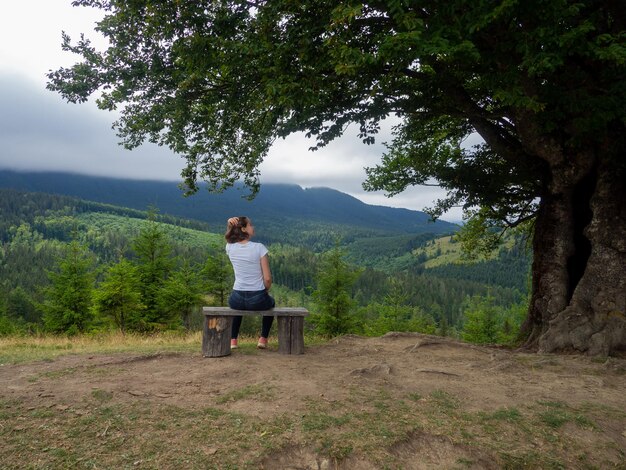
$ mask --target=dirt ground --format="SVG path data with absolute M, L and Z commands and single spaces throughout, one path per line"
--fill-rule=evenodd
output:
M 6 403 L 19 403 L 22 410 L 53 409 L 84 415 L 89 413 L 95 390 L 110 397 L 110 404 L 138 402 L 173 406 L 194 410 L 213 404 L 228 412 L 270 420 L 288 411 L 292 416 L 302 416 L 310 411 L 310 400 L 342 404 L 358 411 L 369 407 L 369 403 L 355 403 L 355 391 L 383 390 L 391 400 L 405 400 L 411 396 L 423 401 L 441 394 L 454 398 L 456 405 L 467 416 L 485 416 L 501 410 L 529 410 L 546 403 L 577 410 L 596 408 L 610 411 L 594 415 L 592 429 L 568 424 L 567 438 L 576 443 L 579 460 L 568 460 L 566 448 L 558 460 L 570 468 L 623 468 L 626 449 L 626 358 L 613 358 L 598 360 L 580 356 L 544 355 L 475 346 L 443 338 L 414 334 L 391 334 L 379 338 L 343 337 L 322 345 L 308 346 L 304 355 L 292 356 L 278 354 L 275 342 L 266 352 L 243 348 L 224 358 L 203 358 L 200 353 L 169 353 L 145 355 L 67 355 L 51 361 L 0 366 L 0 400 Z M 500 468 L 507 465 L 493 451 L 454 437 L 454 430 L 444 426 L 437 431 L 425 424 L 385 450 L 394 456 L 394 468 Z M 380 468 L 380 460 L 370 460 L 366 454 L 353 452 L 340 459 L 325 459 L 315 447 L 301 443 L 295 435 L 292 443 L 256 462 L 259 468 Z M 260 385 L 272 390 L 272 400 L 246 399 L 218 400 L 232 392 Z M 527 450 L 542 443 L 526 442 Z M 586 463 L 579 466 L 581 453 L 586 455 Z

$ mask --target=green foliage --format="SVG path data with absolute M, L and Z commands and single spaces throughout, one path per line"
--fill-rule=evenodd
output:
M 19 330 L 15 322 L 10 319 L 4 314 L 0 312 L 0 336 L 11 336 L 17 334 Z
M 0 337 L 3 336 L 13 335 L 17 333 L 17 329 L 15 325 L 14 321 L 7 317 L 6 310 L 5 299 L 2 297 L 0 297 Z
M 44 312 L 43 319 L 46 330 L 57 333 L 64 333 L 73 334 L 86 331 L 91 319 L 91 304 L 94 285 L 94 258 L 83 245 L 76 241 L 72 241 L 67 245 L 64 257 L 59 259 L 55 270 L 48 273 L 51 284 L 46 290 L 46 300 L 42 306 Z
M 136 267 L 127 260 L 122 258 L 119 262 L 109 266 L 102 281 L 95 292 L 94 299 L 94 310 L 97 315 L 109 317 L 122 332 L 138 329 L 141 324 L 143 306 L 141 298 L 138 274 Z
M 170 312 L 163 310 L 159 301 L 159 294 L 173 267 L 173 261 L 170 256 L 172 248 L 171 243 L 163 229 L 156 221 L 154 212 L 132 242 L 133 251 L 136 257 L 134 261 L 137 270 L 139 281 L 139 288 L 141 295 L 141 301 L 144 306 L 143 328 L 151 329 L 170 322 L 171 318 Z
M 532 215 L 546 170 L 535 144 L 549 137 L 574 150 L 593 142 L 622 139 L 611 128 L 623 119 L 625 51 L 618 4 L 566 0 L 494 3 L 463 0 L 443 2 L 431 0 L 421 5 L 397 2 L 348 5 L 330 1 L 276 1 L 258 4 L 253 8 L 231 1 L 212 4 L 166 1 L 157 8 L 146 8 L 145 2 L 107 3 L 85 0 L 75 3 L 105 9 L 105 16 L 96 29 L 111 42 L 107 50 L 99 53 L 84 37 L 75 43 L 64 35 L 63 48 L 82 57 L 81 63 L 49 73 L 49 88 L 59 92 L 71 102 L 81 102 L 97 92 L 99 108 L 121 112 L 116 126 L 125 145 L 132 149 L 147 139 L 168 146 L 188 159 L 184 182 L 193 191 L 200 176 L 217 190 L 241 180 L 256 190 L 259 166 L 275 137 L 305 130 L 321 147 L 343 133 L 349 122 L 358 125 L 362 141 L 372 143 L 382 120 L 393 113 L 402 119 L 382 164 L 368 171 L 367 187 L 397 193 L 409 186 L 436 178 L 450 193 L 437 207 L 442 210 L 457 202 L 488 208 L 493 219 Z M 488 144 L 462 150 L 461 141 L 476 131 Z M 519 128 L 532 125 L 534 142 L 521 138 Z
M 424 313 L 421 309 L 409 306 L 397 307 L 376 303 L 371 303 L 361 309 L 361 314 L 364 318 L 363 332 L 368 335 L 373 336 L 378 336 L 383 335 L 389 332 L 417 332 L 427 334 L 435 334 L 437 330 L 437 326 L 435 321 L 431 315 Z
M 7 296 L 6 303 L 6 315 L 10 318 L 26 324 L 36 324 L 40 322 L 41 318 L 41 313 L 34 302 L 24 289 L 20 285 L 10 291 Z
M 495 299 L 490 295 L 484 296 L 474 296 L 468 299 L 464 312 L 465 320 L 461 334 L 463 339 L 469 342 L 480 344 L 514 344 L 518 339 L 520 328 L 528 307 L 527 303 L 515 304 L 506 309 L 495 305 Z
M 306 248 L 280 244 L 275 244 L 271 246 L 271 257 L 270 261 L 274 282 L 293 290 L 303 290 L 310 294 L 317 281 L 316 274 L 319 270 L 320 256 L 311 250 Z
M 497 220 L 490 219 L 490 214 L 488 210 L 483 208 L 476 210 L 468 210 L 465 214 L 465 223 L 461 228 L 454 236 L 454 240 L 460 242 L 465 259 L 475 260 L 480 257 L 488 259 L 494 255 L 497 249 L 502 243 L 506 239 L 505 234 L 508 227 L 503 228 L 501 222 Z M 518 243 L 531 240 L 534 226 L 530 221 L 526 221 L 511 230 L 512 236 Z
M 411 306 L 407 292 L 404 285 L 396 279 L 392 279 L 390 283 L 390 289 L 384 299 L 384 303 L 380 304 L 376 303 L 370 304 L 366 307 L 366 316 L 369 320 L 364 327 L 366 334 L 377 336 L 393 331 L 400 331 L 402 332 L 411 331 L 429 334 L 434 334 L 436 329 L 436 323 L 432 316 L 426 314 L 418 308 Z
M 470 342 L 481 344 L 496 344 L 499 330 L 498 319 L 498 312 L 493 303 L 493 297 L 488 296 L 486 297 L 472 297 L 469 301 L 464 313 L 465 317 L 465 322 L 462 333 L 463 339 Z
M 51 284 L 45 273 L 55 265 L 55 257 L 63 253 L 72 234 L 97 257 L 98 267 L 97 285 L 91 308 L 95 316 L 90 327 L 103 331 L 110 328 L 138 331 L 179 327 L 182 321 L 198 327 L 199 313 L 191 306 L 191 318 L 184 302 L 196 272 L 202 279 L 203 304 L 224 303 L 232 285 L 232 268 L 223 251 L 223 235 L 197 231 L 190 228 L 194 223 L 111 206 L 93 204 L 53 195 L 22 193 L 5 190 L 6 199 L 0 200 L 2 215 L 17 223 L 0 234 L 0 297 L 8 332 L 35 332 L 41 327 L 41 305 L 49 301 L 46 287 Z M 489 261 L 470 264 L 441 264 L 434 268 L 424 269 L 424 260 L 413 254 L 426 250 L 434 254 L 434 243 L 429 235 L 400 235 L 393 237 L 381 237 L 374 233 L 355 230 L 343 241 L 344 265 L 358 261 L 358 265 L 365 266 L 349 288 L 347 297 L 352 309 L 343 331 L 362 334 L 383 334 L 389 331 L 415 331 L 455 336 L 465 323 L 462 314 L 467 297 L 491 293 L 498 310 L 510 312 L 517 307 L 518 314 L 506 314 L 500 326 L 498 342 L 514 342 L 520 320 L 525 316 L 525 306 L 519 303 L 526 289 L 528 260 L 519 246 L 503 248 L 497 257 Z M 317 316 L 319 312 L 310 295 L 319 287 L 317 274 L 325 257 L 308 248 L 283 244 L 270 245 L 270 263 L 274 279 L 272 294 L 280 306 L 305 306 Z M 171 247 L 166 261 L 170 267 L 157 296 L 158 321 L 148 321 L 141 298 L 137 299 L 140 258 L 132 252 L 131 247 L 142 231 L 149 232 Z M 255 318 L 243 323 L 243 333 L 255 334 L 259 325 Z M 184 258 L 205 262 L 202 266 L 187 263 L 186 273 L 179 272 L 185 265 Z M 442 257 L 453 248 L 446 237 Z M 311 231 L 307 241 L 316 246 L 315 232 Z M 326 233 L 319 241 L 320 246 L 328 242 Z M 317 328 L 312 321 L 306 328 Z M 279 224 L 269 229 L 276 230 L 283 226 Z M 170 299 L 163 301 L 167 291 Z
M 324 255 L 318 274 L 317 289 L 312 293 L 317 308 L 315 314 L 311 315 L 310 320 L 315 326 L 318 334 L 334 336 L 344 334 L 352 331 L 357 327 L 358 321 L 354 314 L 355 301 L 351 297 L 352 287 L 360 273 L 348 265 L 344 259 L 344 253 L 337 242 L 334 249 Z
M 456 240 L 460 242 L 463 252 L 468 259 L 475 259 L 481 256 L 488 258 L 492 255 L 499 245 L 501 238 L 500 232 L 493 230 L 497 225 L 497 221 L 490 220 L 488 211 L 484 209 L 468 211 L 464 215 L 465 222 L 461 229 L 456 235 Z
M 202 275 L 205 280 L 207 292 L 214 297 L 214 305 L 221 306 L 226 306 L 228 297 L 232 288 L 234 281 L 234 274 L 232 266 L 224 250 L 214 249 L 213 254 L 208 256 L 202 269 Z
M 159 293 L 159 301 L 161 310 L 171 315 L 172 321 L 175 317 L 183 324 L 186 329 L 191 329 L 191 316 L 192 312 L 204 303 L 203 288 L 203 283 L 200 274 L 200 270 L 197 266 L 192 266 L 188 260 L 183 260 L 182 265 L 168 277 Z

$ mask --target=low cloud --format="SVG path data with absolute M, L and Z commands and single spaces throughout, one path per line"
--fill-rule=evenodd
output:
M 42 86 L 15 75 L 1 75 L 0 80 L 0 136 L 3 145 L 0 154 L 0 168 L 27 171 L 63 171 L 84 174 L 136 179 L 180 181 L 180 173 L 185 165 L 185 160 L 167 149 L 148 143 L 132 151 L 122 149 L 111 126 L 115 116 L 96 109 L 93 103 L 78 105 L 64 103 L 60 96 L 46 90 Z M 361 188 L 366 176 L 364 167 L 377 165 L 384 151 L 383 142 L 390 140 L 389 126 L 385 126 L 373 145 L 364 145 L 353 130 L 348 129 L 345 136 L 314 152 L 307 149 L 315 143 L 300 133 L 277 141 L 260 167 L 262 183 L 278 182 L 296 184 L 305 187 L 329 187 L 349 194 L 367 203 L 420 210 L 430 205 L 445 193 L 436 188 L 424 187 L 412 188 L 393 198 L 386 198 L 382 192 L 368 193 Z M 458 221 L 461 214 L 457 211 L 447 215 L 444 219 Z
M 17 77 L 4 75 L 0 77 L 0 136 L 2 148 L 0 155 L 0 167 L 7 169 L 47 171 L 60 171 L 136 179 L 180 180 L 180 172 L 185 162 L 168 150 L 149 143 L 133 151 L 126 150 L 118 144 L 118 140 L 111 126 L 112 116 L 99 111 L 89 104 L 79 105 L 65 103 L 59 96 Z

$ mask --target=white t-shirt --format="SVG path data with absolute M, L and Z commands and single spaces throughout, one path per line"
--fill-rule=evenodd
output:
M 233 266 L 235 276 L 235 280 L 233 290 L 250 291 L 259 291 L 265 289 L 260 259 L 268 253 L 267 248 L 261 243 L 248 241 L 247 243 L 226 243 L 226 251 Z

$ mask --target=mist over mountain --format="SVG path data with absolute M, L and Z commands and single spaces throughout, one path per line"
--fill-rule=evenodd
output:
M 173 182 L 122 179 L 53 172 L 18 172 L 3 169 L 0 173 L 0 187 L 73 196 L 83 199 L 142 210 L 154 205 L 162 213 L 207 222 L 219 232 L 223 230 L 227 218 L 236 215 L 245 215 L 251 217 L 257 226 L 269 226 L 276 223 L 283 227 L 291 222 L 322 225 L 334 224 L 390 234 L 451 233 L 458 229 L 458 225 L 443 221 L 431 222 L 429 216 L 423 212 L 406 209 L 369 205 L 347 194 L 328 188 L 310 188 L 304 189 L 297 185 L 285 184 L 263 184 L 256 198 L 250 201 L 245 198 L 249 190 L 241 187 L 231 188 L 220 194 L 210 194 L 203 185 L 194 196 L 184 197 L 181 189 Z

